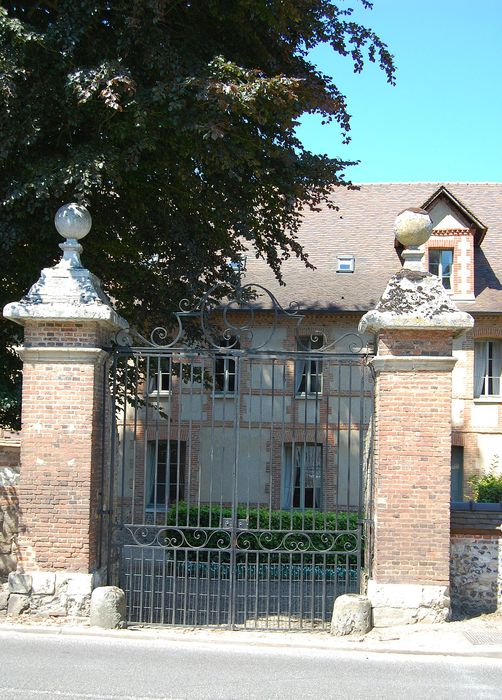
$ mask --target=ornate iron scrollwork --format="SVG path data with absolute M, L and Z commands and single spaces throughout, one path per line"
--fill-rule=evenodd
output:
M 320 328 L 304 332 L 302 326 L 307 313 L 294 301 L 285 309 L 271 291 L 259 284 L 248 283 L 231 289 L 219 284 L 210 288 L 195 306 L 191 305 L 188 299 L 182 299 L 177 310 L 170 315 L 173 321 L 170 326 L 157 326 L 151 332 L 148 339 L 133 329 L 121 330 L 115 337 L 115 344 L 119 347 L 131 347 L 136 346 L 163 350 L 208 348 L 213 350 L 229 352 L 234 349 L 261 350 L 270 345 L 280 321 L 293 321 L 295 330 L 296 350 L 313 353 L 312 342 L 315 342 L 315 352 L 334 351 L 336 346 L 344 345 L 352 355 L 360 353 L 365 346 L 365 341 L 357 333 L 349 332 L 335 339 L 326 338 L 324 330 Z M 268 312 L 267 323 L 259 325 L 260 331 L 267 330 L 258 337 L 255 332 L 258 312 Z M 305 338 L 309 339 L 309 343 L 305 344 Z M 225 293 L 225 299 L 219 299 Z

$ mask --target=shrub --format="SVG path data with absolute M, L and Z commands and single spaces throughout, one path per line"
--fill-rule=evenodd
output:
M 488 503 L 502 503 L 502 474 L 496 475 L 492 469 L 491 471 L 482 476 L 476 476 L 469 479 L 472 490 L 474 501 Z
M 358 521 L 357 513 L 333 512 L 326 513 L 310 510 L 303 511 L 269 510 L 265 508 L 246 508 L 246 506 L 237 506 L 237 519 L 248 519 L 248 525 L 246 529 L 276 531 L 281 530 L 294 531 L 298 530 L 315 531 L 333 531 L 356 530 Z M 232 518 L 232 508 L 228 506 L 212 505 L 189 506 L 186 502 L 180 502 L 175 506 L 171 507 L 166 515 L 166 524 L 170 525 L 210 527 L 217 528 L 222 526 L 222 518 Z

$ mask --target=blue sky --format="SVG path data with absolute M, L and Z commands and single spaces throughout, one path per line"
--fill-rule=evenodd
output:
M 377 32 L 394 54 L 398 71 L 396 88 L 387 83 L 383 72 L 370 63 L 360 75 L 354 74 L 349 60 L 337 56 L 327 47 L 318 47 L 311 56 L 323 71 L 333 76 L 338 86 L 346 96 L 352 117 L 351 144 L 343 145 L 339 129 L 334 125 L 321 126 L 319 118 L 306 115 L 297 131 L 303 142 L 311 151 L 362 162 L 346 171 L 354 182 L 455 181 L 485 182 L 502 180 L 502 0 L 374 0 L 373 11 L 358 10 L 354 17 Z M 348 6 L 359 7 L 358 0 L 346 0 Z

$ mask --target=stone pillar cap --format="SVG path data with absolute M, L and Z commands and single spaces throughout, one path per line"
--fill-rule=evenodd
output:
M 100 280 L 81 264 L 80 257 L 82 246 L 77 242 L 89 232 L 92 222 L 90 214 L 84 206 L 69 203 L 58 210 L 55 219 L 56 229 L 67 240 L 59 246 L 63 251 L 63 255 L 59 263 L 52 267 L 43 269 L 40 278 L 30 289 L 27 295 L 18 302 L 13 302 L 6 305 L 3 311 L 3 316 L 23 325 L 32 320 L 61 321 L 96 321 L 116 330 L 127 328 L 129 324 L 112 307 L 110 300 L 101 288 Z
M 434 330 L 452 330 L 456 335 L 474 325 L 474 320 L 470 314 L 460 311 L 446 291 L 438 277 L 429 273 L 404 268 L 392 277 L 375 309 L 366 313 L 359 322 L 359 332 L 378 332 L 385 329 Z

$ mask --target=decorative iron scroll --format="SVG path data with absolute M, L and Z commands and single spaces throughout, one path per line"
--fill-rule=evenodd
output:
M 121 330 L 115 337 L 116 346 L 127 348 L 137 345 L 148 348 L 165 349 L 193 349 L 203 348 L 228 352 L 234 349 L 259 350 L 269 346 L 275 334 L 280 320 L 294 321 L 297 350 L 313 353 L 332 350 L 343 342 L 351 354 L 361 353 L 366 343 L 357 333 L 349 332 L 333 340 L 327 339 L 322 329 L 302 331 L 302 324 L 306 315 L 294 301 L 285 309 L 271 291 L 259 284 L 248 283 L 231 289 L 230 295 L 227 287 L 219 284 L 209 289 L 195 306 L 191 306 L 188 299 L 181 300 L 178 311 L 172 313 L 173 323 L 171 327 L 157 326 L 147 339 L 133 329 Z M 267 318 L 267 324 L 258 326 L 265 332 L 258 340 L 256 334 L 256 314 L 264 311 L 273 316 Z M 225 300 L 218 299 L 225 293 Z
M 257 531 L 247 530 L 238 530 L 235 536 L 235 544 L 237 551 L 248 552 L 265 552 L 339 554 L 349 554 L 358 552 L 358 534 L 355 530 L 337 531 L 261 530 Z M 139 526 L 127 525 L 125 529 L 127 534 L 124 543 L 150 547 L 158 547 L 175 550 L 181 549 L 200 550 L 212 549 L 218 551 L 231 550 L 232 534 L 228 529 L 216 528 L 143 525 Z

